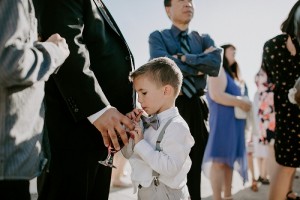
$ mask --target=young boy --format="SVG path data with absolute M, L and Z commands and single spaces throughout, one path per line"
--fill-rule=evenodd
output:
M 188 125 L 180 115 L 175 105 L 175 101 L 180 91 L 182 80 L 182 73 L 175 63 L 171 59 L 164 57 L 160 57 L 152 60 L 139 68 L 130 74 L 130 78 L 138 95 L 138 100 L 143 110 L 139 109 L 135 109 L 126 115 L 135 122 L 135 130 L 130 132 L 134 137 L 134 146 L 127 145 L 122 151 L 124 155 L 128 157 L 128 152 L 133 150 L 132 155 L 128 158 L 132 168 L 131 178 L 134 186 L 134 193 L 138 188 L 138 200 L 161 200 L 166 199 L 179 200 L 185 200 L 189 199 L 189 193 L 186 184 L 188 171 L 190 170 L 191 162 L 189 155 L 191 149 L 194 144 L 194 140 L 190 133 Z M 141 127 L 138 122 L 145 117 L 141 116 L 143 112 L 154 117 L 155 124 L 148 125 L 144 122 L 145 126 Z

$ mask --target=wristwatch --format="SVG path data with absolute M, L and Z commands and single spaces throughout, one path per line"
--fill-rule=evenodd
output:
M 182 53 L 177 53 L 177 57 L 180 61 L 183 55 Z

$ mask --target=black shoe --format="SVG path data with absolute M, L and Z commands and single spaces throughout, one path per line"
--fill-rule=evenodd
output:
M 260 175 L 257 181 L 262 183 L 264 185 L 269 185 L 270 184 L 269 179 L 265 178 L 262 178 Z
M 296 193 L 296 197 L 294 198 L 293 198 L 288 195 L 293 193 L 293 191 L 289 191 L 286 196 L 286 199 L 289 200 L 300 200 L 300 195 L 299 197 Z
M 265 178 L 266 179 L 262 179 L 261 182 L 263 185 L 269 185 L 270 183 L 269 179 Z
M 263 179 L 263 177 L 262 179 L 260 175 L 257 180 L 257 182 L 261 182 Z

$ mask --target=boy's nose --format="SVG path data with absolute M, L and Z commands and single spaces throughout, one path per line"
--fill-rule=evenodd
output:
M 142 101 L 140 97 L 138 97 L 138 102 L 141 103 L 142 103 Z

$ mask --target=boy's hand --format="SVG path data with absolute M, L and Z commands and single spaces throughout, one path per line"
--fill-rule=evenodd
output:
M 138 122 L 134 121 L 133 122 L 135 126 L 134 130 L 129 132 L 133 135 L 134 143 L 136 144 L 144 138 L 143 135 L 141 127 L 140 127 Z
M 138 122 L 140 121 L 141 116 L 144 111 L 142 109 L 134 108 L 136 109 L 132 109 L 134 110 L 126 114 L 127 117 L 133 121 Z

